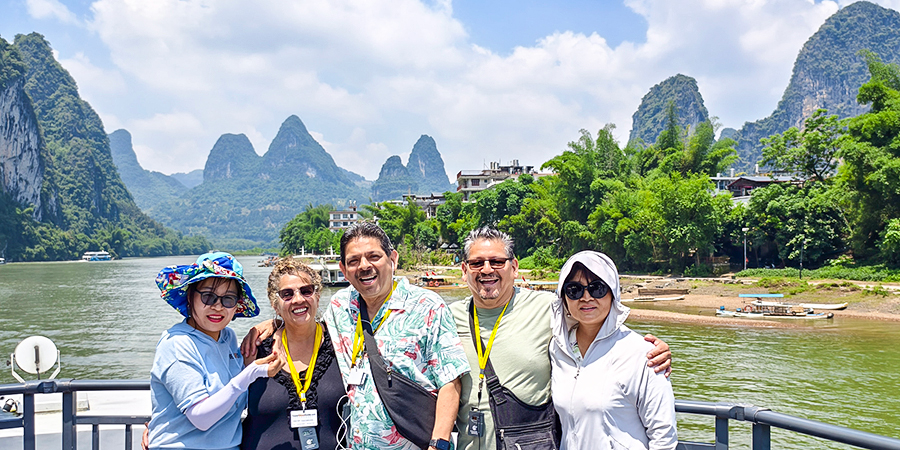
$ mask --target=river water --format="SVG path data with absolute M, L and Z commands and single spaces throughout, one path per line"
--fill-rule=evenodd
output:
M 750 403 L 780 412 L 900 438 L 900 327 L 896 323 L 843 319 L 839 315 L 832 321 L 811 321 L 808 327 L 789 329 L 767 329 L 680 324 L 628 322 L 635 331 L 661 336 L 673 348 L 675 369 L 671 378 L 677 399 Z M 62 372 L 58 378 L 105 379 L 147 379 L 160 332 L 181 320 L 181 316 L 160 298 L 153 278 L 164 265 L 192 263 L 195 257 L 125 259 L 108 262 L 21 263 L 0 265 L 0 353 L 9 355 L 23 338 L 40 334 L 53 340 L 61 351 Z M 679 414 L 678 430 L 680 439 L 713 442 L 713 418 Z M 261 319 L 273 317 L 264 293 L 269 269 L 256 266 L 259 257 L 241 257 L 248 280 L 260 301 Z M 773 428 L 773 448 L 849 448 Z M 750 426 L 732 421 L 731 448 L 749 448 Z M 241 337 L 258 319 L 238 319 L 230 324 Z M 442 292 L 448 303 L 463 298 L 467 290 Z M 7 369 L 0 370 L 0 384 L 15 382 Z M 332 290 L 326 290 L 322 298 L 329 297 Z

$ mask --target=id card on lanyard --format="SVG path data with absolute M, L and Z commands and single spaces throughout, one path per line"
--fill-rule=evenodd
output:
M 492 330 L 487 346 L 483 348 L 483 345 L 480 334 L 480 327 L 476 307 L 473 299 L 470 310 L 474 324 L 472 332 L 475 338 L 475 342 L 476 352 L 478 356 L 480 372 L 479 375 L 478 398 L 478 403 L 480 405 L 485 378 L 484 373 L 493 344 L 501 321 L 510 302 L 507 302 L 497 319 Z M 473 406 L 467 415 L 467 419 L 466 433 L 471 436 L 478 436 L 480 437 L 484 435 L 484 412 L 478 410 L 478 406 Z
M 349 385 L 358 386 L 364 383 L 366 379 L 366 374 L 357 364 L 357 359 L 360 358 L 361 354 L 364 349 L 364 339 L 362 321 L 358 315 L 356 322 L 356 327 L 354 336 L 354 340 L 351 359 L 351 369 L 347 380 Z M 379 324 L 372 333 L 374 335 L 388 319 L 393 310 L 388 309 Z M 391 292 L 384 302 L 385 305 L 390 300 L 397 285 L 396 280 L 393 284 Z
M 323 334 L 321 326 L 316 324 L 315 342 L 312 356 L 305 373 L 302 381 L 290 355 L 286 328 L 282 334 L 282 342 L 292 379 L 301 401 L 301 410 L 290 410 L 290 426 L 297 429 L 298 436 L 303 450 L 315 450 L 319 448 L 319 444 L 315 428 L 318 424 L 317 409 L 306 409 L 306 393 L 310 388 Z

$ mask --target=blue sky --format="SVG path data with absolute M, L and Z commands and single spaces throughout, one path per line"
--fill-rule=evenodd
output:
M 210 149 L 222 133 L 244 133 L 263 155 L 284 119 L 295 113 L 341 166 L 374 180 L 387 157 L 397 154 L 405 160 L 420 134 L 434 136 L 452 181 L 459 170 L 484 168 L 492 161 L 523 163 L 538 166 L 560 152 L 585 129 L 595 132 L 609 122 L 616 124 L 616 135 L 624 144 L 641 98 L 654 85 L 679 73 L 696 78 L 707 107 L 722 126 L 735 128 L 771 114 L 784 91 L 799 49 L 827 18 L 850 1 L 774 0 L 477 1 L 473 0 L 350 0 L 258 1 L 217 0 L 0 0 L 0 36 L 11 41 L 16 34 L 36 31 L 48 38 L 60 61 L 78 82 L 80 94 L 96 109 L 109 133 L 122 127 L 131 132 L 139 161 L 146 168 L 172 174 L 202 168 Z M 900 0 L 878 0 L 882 6 L 900 9 Z

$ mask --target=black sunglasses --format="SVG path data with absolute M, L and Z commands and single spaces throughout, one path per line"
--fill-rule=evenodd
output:
M 580 300 L 583 296 L 586 289 L 590 296 L 595 299 L 600 299 L 606 296 L 610 291 L 610 287 L 602 281 L 598 280 L 591 283 L 585 286 L 577 282 L 568 282 L 563 285 L 563 291 L 568 298 L 572 300 Z
M 202 303 L 208 306 L 214 306 L 217 301 L 221 301 L 222 306 L 225 308 L 232 308 L 236 306 L 239 300 L 239 297 L 233 294 L 228 294 L 221 296 L 209 291 L 205 292 L 198 292 Z
M 499 269 L 504 268 L 507 262 L 513 258 L 502 258 L 498 259 L 476 260 L 469 260 L 465 263 L 471 268 L 475 269 L 479 269 L 483 267 L 486 263 L 490 265 L 491 268 L 495 269 Z
M 310 298 L 314 295 L 316 291 L 315 286 L 311 285 L 306 285 L 296 289 L 283 289 L 277 292 L 278 297 L 284 301 L 290 301 L 294 298 L 295 292 L 299 292 L 299 296 L 300 295 L 306 298 Z

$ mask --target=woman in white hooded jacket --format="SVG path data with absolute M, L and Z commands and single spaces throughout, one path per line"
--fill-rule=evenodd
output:
M 609 257 L 599 252 L 583 251 L 570 257 L 561 270 L 557 291 L 558 299 L 553 306 L 553 338 L 550 345 L 552 365 L 552 398 L 562 425 L 561 450 L 592 449 L 673 449 L 677 446 L 676 422 L 672 387 L 665 375 L 648 367 L 645 355 L 653 346 L 623 324 L 631 310 L 621 304 L 617 268 Z

